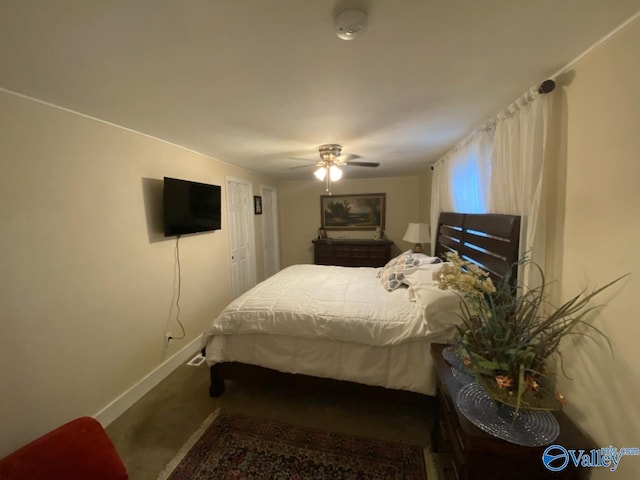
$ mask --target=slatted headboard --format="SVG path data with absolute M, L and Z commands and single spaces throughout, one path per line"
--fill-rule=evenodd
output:
M 467 214 L 448 212 L 441 212 L 439 219 L 435 256 L 445 259 L 446 252 L 457 252 L 460 257 L 474 262 L 489 272 L 493 281 L 500 281 L 510 270 L 519 257 L 520 216 L 501 214 Z M 511 280 L 515 283 L 517 271 L 513 268 Z

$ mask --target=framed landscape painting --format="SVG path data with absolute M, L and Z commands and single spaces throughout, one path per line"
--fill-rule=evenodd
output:
M 384 230 L 386 198 L 386 194 L 382 193 L 375 194 L 329 195 L 321 195 L 321 227 L 330 230 L 374 230 L 378 227 Z

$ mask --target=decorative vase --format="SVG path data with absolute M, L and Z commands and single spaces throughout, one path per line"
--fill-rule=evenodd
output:
M 442 354 L 444 359 L 452 366 L 451 370 L 452 374 L 457 381 L 462 384 L 465 385 L 469 383 L 475 382 L 475 376 L 473 371 L 468 367 L 464 365 L 464 362 L 459 349 L 456 345 L 450 345 L 444 349 Z
M 554 441 L 559 436 L 559 426 L 555 417 L 548 410 L 532 410 L 520 408 L 516 414 L 516 407 L 497 401 L 490 396 L 479 383 L 470 383 L 461 388 L 456 399 L 456 404 L 463 415 L 472 423 L 485 432 L 496 437 L 514 444 L 532 447 L 546 445 Z
M 451 345 L 443 349 L 442 354 L 443 358 L 453 367 L 453 369 L 467 375 L 473 376 L 474 374 L 473 370 L 469 367 L 465 365 L 461 352 L 458 346 L 454 345 Z

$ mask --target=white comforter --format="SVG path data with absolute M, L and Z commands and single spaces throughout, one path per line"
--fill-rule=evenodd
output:
M 375 346 L 395 345 L 409 341 L 423 339 L 451 326 L 458 319 L 454 312 L 458 306 L 458 300 L 452 301 L 451 292 L 438 292 L 437 287 L 433 287 L 428 305 L 410 301 L 408 288 L 401 288 L 393 292 L 386 292 L 377 275 L 380 269 L 372 268 L 350 268 L 334 266 L 295 265 L 284 269 L 234 300 L 211 324 L 204 336 L 204 345 L 212 336 L 234 334 L 272 334 L 303 338 L 324 339 Z

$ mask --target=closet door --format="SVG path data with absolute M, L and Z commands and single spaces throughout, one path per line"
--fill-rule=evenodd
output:
M 252 202 L 251 183 L 239 179 L 227 178 L 227 211 L 229 222 L 229 235 L 232 293 L 235 298 L 251 288 L 256 284 L 256 270 Z
M 263 213 L 262 217 L 263 227 L 265 279 L 277 273 L 280 269 L 278 230 L 279 230 L 277 210 L 277 193 L 276 189 L 269 187 L 261 186 L 261 190 Z

